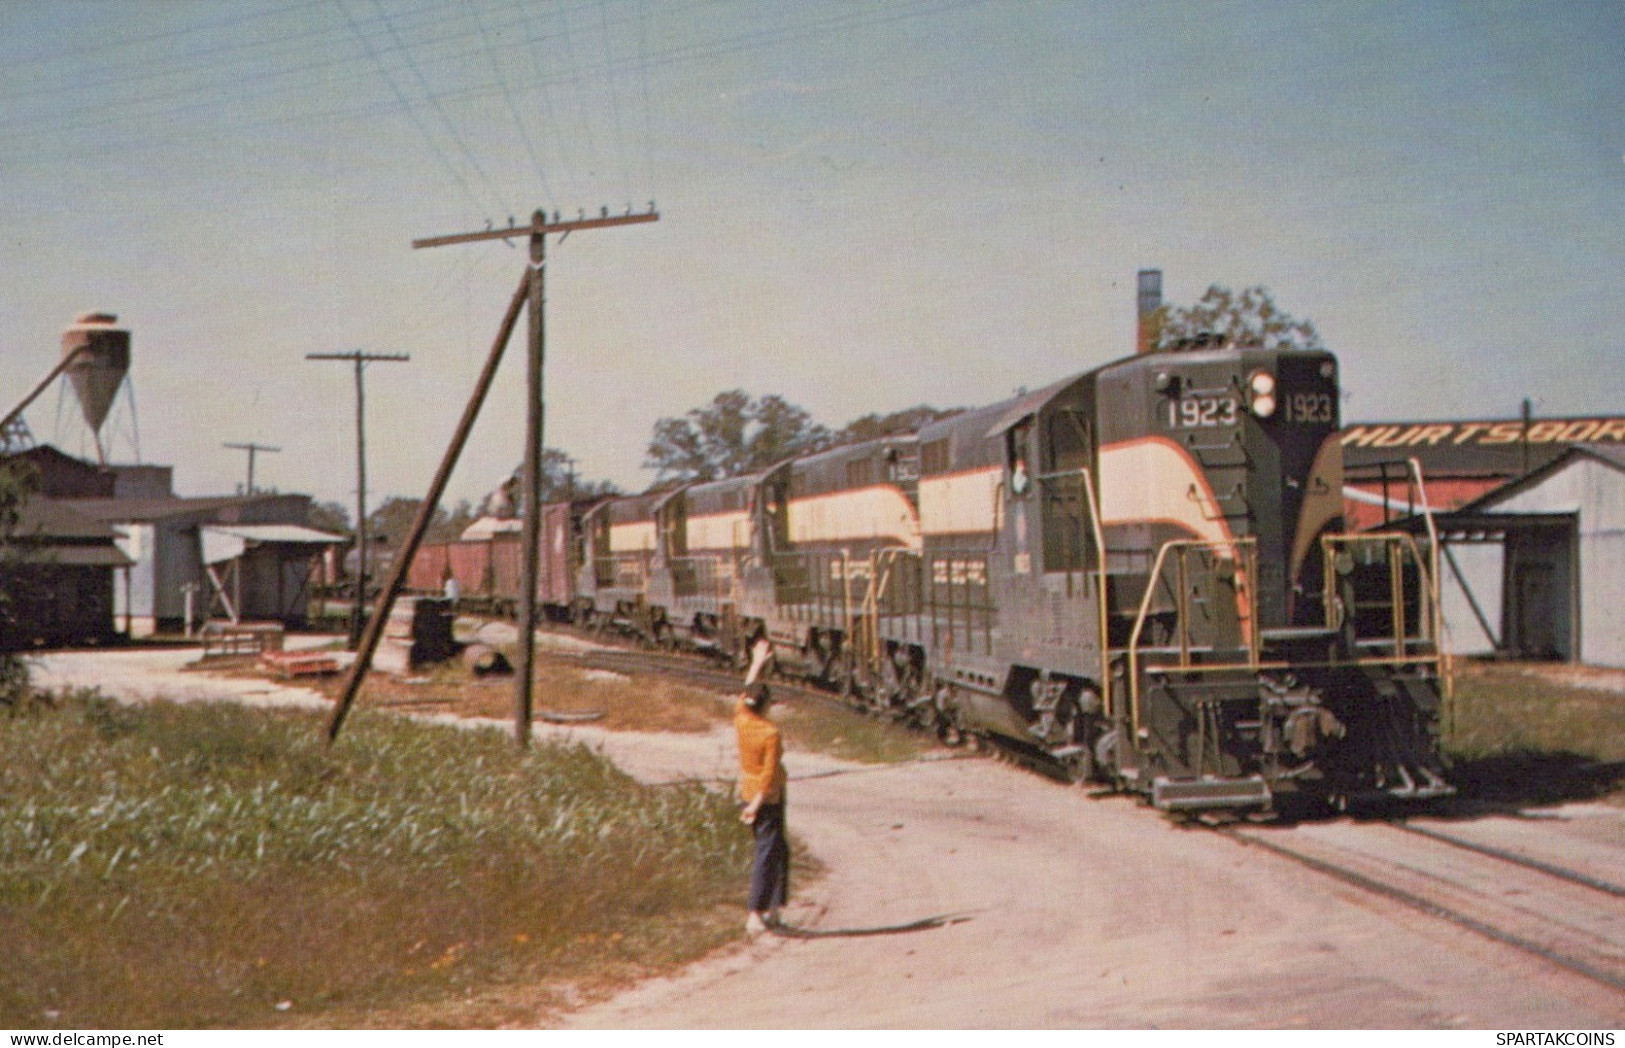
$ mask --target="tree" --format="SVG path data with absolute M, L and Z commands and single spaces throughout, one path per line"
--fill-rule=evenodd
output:
M 25 463 L 0 462 L 0 705 L 15 705 L 26 697 L 30 683 L 29 667 L 13 640 L 21 635 L 13 627 L 15 598 L 22 583 L 22 573 L 18 568 L 19 555 L 13 544 L 13 538 L 19 525 L 24 504 L 38 490 L 39 478 L 32 466 Z
M 307 524 L 315 529 L 341 534 L 348 534 L 352 527 L 349 511 L 347 507 L 337 502 L 323 502 L 312 506 L 307 516 Z
M 869 414 L 854 420 L 836 434 L 832 443 L 838 445 L 861 442 L 882 437 L 915 432 L 933 422 L 962 413 L 964 408 L 939 409 L 923 404 L 885 415 Z
M 707 407 L 691 409 L 684 416 L 663 418 L 655 424 L 643 468 L 656 470 L 655 486 L 720 479 L 764 469 L 788 457 L 829 446 L 830 432 L 801 408 L 774 394 L 755 399 L 741 389 L 720 392 Z
M 406 538 L 423 502 L 421 499 L 395 496 L 387 499 L 368 516 L 368 527 L 371 539 L 383 549 L 398 550 Z M 442 506 L 437 507 L 431 519 L 424 538 L 428 542 L 443 542 L 456 540 L 475 517 L 470 501 L 461 500 L 450 513 Z
M 539 500 L 544 503 L 596 498 L 620 493 L 619 486 L 608 480 L 585 480 L 577 475 L 574 468 L 575 460 L 562 450 L 544 447 L 542 454 Z M 522 463 L 501 485 L 482 500 L 478 511 L 481 516 L 511 518 L 518 515 L 522 498 Z
M 1261 286 L 1247 287 L 1238 294 L 1215 283 L 1196 304 L 1186 307 L 1163 306 L 1151 318 L 1151 345 L 1160 350 L 1179 349 L 1221 340 L 1235 346 L 1271 349 L 1325 349 L 1313 324 L 1310 320 L 1298 320 L 1277 308 L 1268 290 Z

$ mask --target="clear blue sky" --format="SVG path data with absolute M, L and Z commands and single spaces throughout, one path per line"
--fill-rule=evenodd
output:
M 660 223 L 575 235 L 550 250 L 546 441 L 576 455 L 584 473 L 639 488 L 650 427 L 731 387 L 786 396 L 832 426 L 873 410 L 986 403 L 1122 355 L 1132 347 L 1134 271 L 1161 267 L 1170 302 L 1193 302 L 1209 284 L 1264 285 L 1343 357 L 1349 420 L 1513 416 L 1526 396 L 1541 414 L 1625 413 L 1625 7 L 1618 3 L 1076 2 L 657 0 L 218 0 L 0 4 L 0 201 L 0 401 L 9 408 L 57 359 L 61 328 L 85 310 L 115 311 L 135 332 L 134 384 L 142 459 L 173 464 L 183 494 L 224 493 L 244 478 L 245 457 L 224 442 L 280 445 L 255 463 L 259 483 L 353 504 L 353 386 L 345 366 L 305 362 L 306 352 L 410 352 L 413 361 L 368 370 L 370 492 L 418 495 L 426 487 L 524 265 L 522 242 L 411 251 L 410 240 L 551 211 L 660 207 Z M 450 498 L 479 498 L 520 459 L 523 375 L 515 351 L 451 488 Z M 70 404 L 48 392 L 27 415 L 37 438 L 93 454 Z M 131 428 L 122 402 L 111 424 L 115 457 L 129 458 Z

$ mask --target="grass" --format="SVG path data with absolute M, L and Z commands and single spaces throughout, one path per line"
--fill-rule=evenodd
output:
M 586 669 L 544 651 L 537 651 L 533 694 L 537 713 L 600 714 L 591 724 L 604 730 L 698 733 L 724 729 L 731 723 L 733 696 L 672 682 L 655 675 L 627 675 Z M 862 763 L 893 763 L 912 760 L 941 748 L 931 735 L 906 729 L 891 721 L 821 703 L 791 699 L 776 704 L 773 718 L 781 724 L 789 750 L 813 751 Z M 514 679 L 510 676 L 478 677 L 455 659 L 402 679 L 379 673 L 370 674 L 361 689 L 357 707 L 428 710 L 462 716 L 512 721 Z M 252 659 L 212 661 L 206 668 L 260 674 Z M 322 692 L 335 699 L 342 689 L 342 678 L 332 677 L 313 683 Z
M 537 652 L 533 699 L 537 712 L 602 714 L 593 724 L 606 730 L 699 733 L 710 731 L 728 720 L 728 708 L 711 692 L 662 680 L 585 670 L 559 658 Z M 429 706 L 461 716 L 512 720 L 514 682 L 512 675 L 476 676 L 455 659 L 401 680 L 382 673 L 369 673 L 358 698 L 358 708 Z M 317 685 L 326 694 L 335 698 L 342 689 L 342 678 L 330 678 Z
M 1585 687 L 1566 666 L 1467 662 L 1458 664 L 1455 709 L 1445 723 L 1447 751 L 1453 762 L 1451 778 L 1466 796 L 1515 803 L 1536 803 L 1600 797 L 1625 805 L 1625 693 L 1602 686 Z
M 88 695 L 0 716 L 0 942 L 5 942 L 0 1027 L 173 1028 L 363 1025 L 389 1015 L 389 1026 L 441 1021 L 484 1026 L 534 1016 L 550 1002 L 529 986 L 609 982 L 671 967 L 736 937 L 750 842 L 727 799 L 696 786 L 644 788 L 580 745 L 540 745 L 522 754 L 501 731 L 438 728 L 360 711 L 334 746 L 325 746 L 318 716 L 223 705 L 119 705 Z
M 813 702 L 791 700 L 775 705 L 771 715 L 780 725 L 788 753 L 798 750 L 813 751 L 866 764 L 897 763 L 916 759 L 942 748 L 932 735 L 903 727 L 892 721 Z

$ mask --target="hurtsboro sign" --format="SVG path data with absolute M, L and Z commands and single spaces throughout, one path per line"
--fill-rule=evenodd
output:
M 1355 424 L 1344 429 L 1340 438 L 1344 448 L 1392 448 L 1491 447 L 1517 445 L 1563 445 L 1579 443 L 1602 443 L 1625 444 L 1625 417 L 1590 417 L 1533 420 L 1526 424 L 1518 420 L 1369 424 Z

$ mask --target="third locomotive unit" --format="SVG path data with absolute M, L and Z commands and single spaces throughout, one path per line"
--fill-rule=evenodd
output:
M 1402 531 L 1350 534 L 1343 531 L 1338 362 L 1328 352 L 1219 346 L 1136 355 L 1017 397 L 892 436 L 792 459 L 750 476 L 544 508 L 540 599 L 556 617 L 626 629 L 656 643 L 695 646 L 739 659 L 761 637 L 771 642 L 778 670 L 821 682 L 864 704 L 934 728 L 951 742 L 975 732 L 1033 752 L 1078 778 L 1108 781 L 1167 810 L 1274 808 L 1288 799 L 1337 804 L 1365 797 L 1421 799 L 1446 793 L 1437 739 L 1446 678 L 1430 544 Z M 511 598 L 516 588 L 517 541 L 430 546 L 414 566 L 413 583 L 433 590 L 449 563 L 468 594 Z

